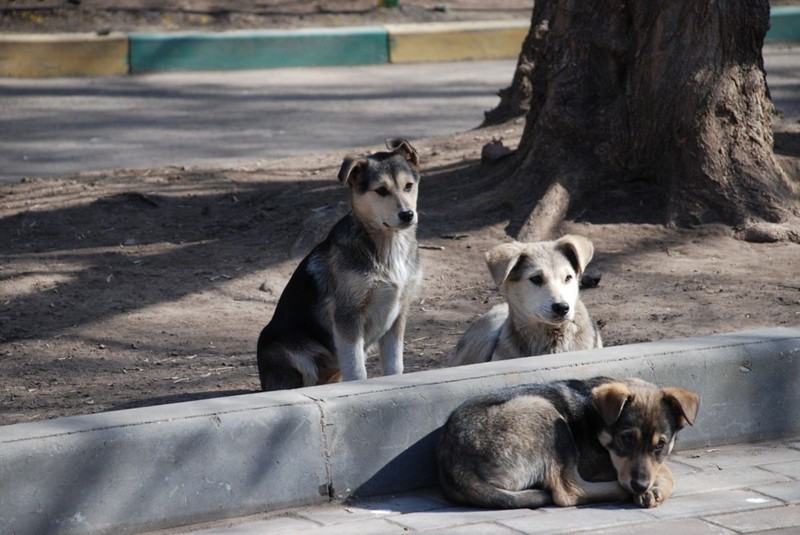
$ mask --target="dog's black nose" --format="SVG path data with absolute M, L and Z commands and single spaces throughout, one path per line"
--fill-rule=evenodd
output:
M 553 303 L 551 307 L 553 312 L 557 315 L 562 317 L 567 315 L 570 309 L 569 304 L 562 302 L 556 302 L 558 303 Z
M 407 210 L 399 212 L 398 216 L 401 221 L 405 223 L 410 223 L 414 218 L 414 212 L 411 210 Z
M 631 490 L 635 493 L 640 494 L 648 490 L 649 486 L 647 483 L 643 483 L 635 479 L 630 482 Z

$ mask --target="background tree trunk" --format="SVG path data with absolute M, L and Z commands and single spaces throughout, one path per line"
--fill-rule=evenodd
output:
M 546 239 L 565 217 L 592 211 L 600 202 L 619 207 L 619 220 L 644 219 L 683 226 L 715 222 L 737 226 L 745 239 L 800 239 L 800 187 L 797 177 L 787 178 L 774 157 L 771 121 L 772 105 L 768 95 L 761 51 L 770 16 L 767 0 L 645 2 L 564 0 L 536 0 L 529 35 L 525 42 L 515 79 L 504 100 L 509 105 L 511 95 L 530 95 L 525 128 L 515 157 L 507 159 L 502 172 L 510 176 L 514 199 L 529 199 L 519 206 L 508 230 L 520 240 Z

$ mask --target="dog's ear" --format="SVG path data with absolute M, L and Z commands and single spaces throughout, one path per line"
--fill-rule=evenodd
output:
M 356 180 L 360 175 L 367 164 L 367 160 L 362 158 L 358 158 L 351 156 L 344 157 L 344 159 L 338 174 L 338 180 L 344 184 L 342 185 L 347 185 Z
M 407 140 L 398 138 L 393 138 L 391 139 L 386 139 L 385 142 L 388 149 L 395 153 L 402 155 L 411 166 L 416 170 L 419 168 L 419 156 L 416 150 Z
M 582 274 L 586 267 L 592 259 L 594 250 L 592 242 L 583 236 L 573 235 L 566 235 L 555 241 L 555 246 L 557 250 L 566 256 L 575 271 L 578 275 Z
M 633 400 L 634 395 L 624 383 L 604 383 L 592 389 L 592 400 L 594 406 L 606 424 L 610 426 L 617 422 L 621 414 L 625 404 Z
M 699 409 L 700 398 L 697 394 L 679 387 L 667 387 L 662 389 L 663 396 L 678 417 L 678 423 L 681 428 L 687 424 L 693 425 Z
M 518 242 L 499 244 L 487 252 L 485 256 L 488 268 L 493 280 L 498 287 L 501 287 L 514 267 L 518 262 L 522 253 L 522 245 Z

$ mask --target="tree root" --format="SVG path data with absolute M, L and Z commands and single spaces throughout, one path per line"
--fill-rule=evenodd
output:
M 771 243 L 789 241 L 800 244 L 800 222 L 795 222 L 795 224 L 785 223 L 774 223 L 762 221 L 749 220 L 741 224 L 734 229 L 734 235 L 737 239 L 753 243 Z

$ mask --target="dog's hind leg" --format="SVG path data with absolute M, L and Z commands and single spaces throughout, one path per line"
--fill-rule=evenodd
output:
M 468 469 L 464 470 L 465 466 L 450 466 L 448 470 L 441 470 L 441 466 L 447 462 L 440 459 L 440 486 L 445 497 L 454 502 L 475 505 L 490 508 L 512 509 L 517 508 L 538 508 L 554 504 L 550 490 L 526 489 L 513 491 L 500 488 Z
M 275 367 L 264 370 L 260 375 L 261 391 L 270 391 L 299 388 L 304 386 L 302 375 L 295 369 L 288 367 Z
M 270 343 L 260 339 L 257 354 L 257 360 L 261 389 L 265 391 L 292 389 L 306 386 L 303 374 L 296 365 L 293 351 L 280 342 Z
M 529 508 L 533 509 L 548 506 L 554 503 L 552 494 L 546 490 L 534 489 L 527 489 L 519 491 L 508 491 L 500 489 L 496 489 L 501 498 L 502 507 L 507 508 Z
M 564 469 L 563 474 L 558 483 L 552 486 L 553 500 L 556 505 L 563 506 L 570 506 L 594 503 L 626 501 L 631 496 L 617 481 L 599 482 L 590 482 L 583 479 L 577 469 L 577 464 Z
M 332 362 L 333 358 L 325 347 L 313 341 L 307 340 L 299 342 L 288 343 L 278 340 L 272 343 L 261 344 L 258 348 L 258 369 L 262 390 L 267 391 L 289 389 L 318 385 L 319 372 L 317 362 Z

